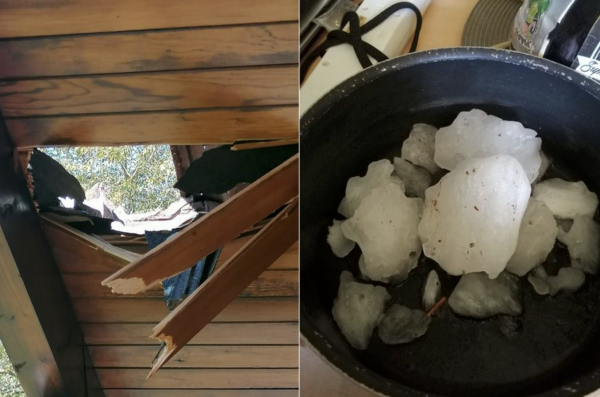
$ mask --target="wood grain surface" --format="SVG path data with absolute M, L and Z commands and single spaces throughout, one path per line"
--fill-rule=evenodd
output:
M 240 110 L 198 111 L 181 111 L 165 113 L 155 113 L 91 116 L 51 117 L 16 119 L 7 119 L 7 125 L 17 146 L 23 148 L 46 146 L 106 146 L 128 144 L 230 144 L 237 140 L 270 139 L 291 139 L 298 136 L 298 113 L 297 106 L 266 108 L 248 108 Z
M 107 0 L 97 1 L 75 0 L 2 0 L 0 4 L 0 38 L 15 37 L 26 37 L 48 35 L 62 35 L 101 32 L 110 32 L 202 26 L 211 26 L 282 21 L 294 21 L 298 19 L 298 0 L 292 0 L 199 0 Z
M 105 390 L 105 397 L 299 397 L 299 391 L 295 390 L 213 390 L 160 390 L 145 389 L 141 390 Z
M 150 379 L 146 379 L 147 369 L 120 369 L 97 369 L 101 384 L 105 389 L 120 388 L 157 388 L 176 389 L 180 388 L 221 389 L 298 388 L 298 369 L 166 369 L 158 373 Z
M 151 322 L 158 323 L 169 313 L 163 300 L 156 298 L 129 298 L 125 299 L 72 299 L 80 323 L 142 323 Z M 215 322 L 298 322 L 298 298 L 239 298 L 234 301 L 215 318 Z
M 298 346 L 185 346 L 172 361 L 166 364 L 164 368 L 298 368 Z M 145 368 L 149 366 L 157 354 L 157 346 L 91 346 L 90 351 L 95 366 L 110 368 Z
M 246 323 L 241 322 L 237 323 L 210 323 L 197 335 L 190 341 L 190 345 L 228 345 L 232 346 L 241 345 L 295 345 L 297 350 L 298 338 L 298 324 L 293 322 L 269 323 Z M 153 345 L 157 346 L 161 343 L 149 338 L 156 323 L 127 323 L 125 324 L 83 324 L 82 328 L 88 345 Z
M 66 114 L 132 112 L 162 110 L 212 108 L 221 107 L 246 107 L 270 105 L 292 105 L 298 103 L 297 74 L 297 66 L 273 68 L 222 70 L 218 71 L 139 74 L 82 78 L 43 79 L 0 82 L 0 103 L 4 116 L 10 117 L 44 115 L 62 115 Z
M 163 71 L 232 67 L 261 65 L 293 64 L 298 62 L 298 23 L 284 23 L 268 25 L 130 33 L 86 36 L 48 37 L 0 41 L 0 79 L 4 78 L 54 76 L 70 76 L 96 74 Z

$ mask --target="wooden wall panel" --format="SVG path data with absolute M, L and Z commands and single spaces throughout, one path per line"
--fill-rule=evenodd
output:
M 298 346 L 185 346 L 175 358 L 165 365 L 165 368 L 298 368 Z M 157 346 L 92 346 L 90 351 L 95 367 L 118 368 L 145 368 L 151 364 L 157 353 Z
M 285 323 L 212 323 L 208 325 L 191 341 L 189 345 L 297 345 L 299 339 L 298 324 L 293 322 Z M 159 345 L 158 341 L 149 338 L 156 323 L 146 323 L 130 324 L 83 324 L 82 328 L 87 345 Z
M 197 26 L 211 26 L 298 20 L 298 0 L 292 0 L 167 0 L 108 0 L 96 1 L 74 0 L 1 0 L 0 5 L 0 38 L 75 34 L 99 32 L 112 32 Z
M 74 299 L 73 301 L 79 321 L 85 323 L 128 323 L 159 322 L 169 313 L 162 299 L 148 298 L 143 299 L 137 298 L 127 299 Z M 221 313 L 215 318 L 215 322 L 298 322 L 298 298 L 239 298 L 233 302 Z
M 210 390 L 160 390 L 145 389 L 141 390 L 105 390 L 105 397 L 299 397 L 299 390 Z
M 6 122 L 17 147 L 26 148 L 45 146 L 107 146 L 123 144 L 229 144 L 239 140 L 266 139 L 298 139 L 298 108 L 295 106 L 256 110 L 251 108 L 239 110 L 201 111 L 93 116 L 10 119 Z
M 232 67 L 260 65 L 294 64 L 298 62 L 298 23 L 293 23 L 266 25 L 219 28 L 203 28 L 180 30 L 85 36 L 47 37 L 18 40 L 5 40 L 0 42 L 0 79 L 22 77 L 59 76 L 70 76 L 96 74 L 162 71 Z
M 296 104 L 298 99 L 298 87 L 296 81 L 297 67 L 288 67 L 251 69 L 241 69 L 200 72 L 159 73 L 79 78 L 43 79 L 0 82 L 0 106 L 7 117 L 93 113 L 108 113 L 226 107 L 241 107 Z
M 150 379 L 146 379 L 149 370 L 143 369 L 97 369 L 101 384 L 105 389 L 118 388 L 163 388 L 172 389 L 185 388 L 218 389 L 285 388 L 296 388 L 298 384 L 298 369 L 292 369 L 165 369 L 160 371 Z

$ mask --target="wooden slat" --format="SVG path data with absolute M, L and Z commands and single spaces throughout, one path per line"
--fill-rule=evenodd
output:
M 166 363 L 172 359 L 183 347 L 227 306 L 271 264 L 298 240 L 299 212 L 299 202 L 297 197 L 276 216 L 237 253 L 180 305 L 155 327 L 152 336 L 158 340 L 165 342 L 166 346 L 153 364 L 151 375 L 157 371 Z
M 299 269 L 299 252 L 298 243 L 295 243 L 292 247 L 272 264 L 269 268 L 270 270 L 287 269 Z M 215 270 L 219 269 L 224 263 L 248 241 L 250 240 L 251 236 L 247 236 L 233 241 L 224 246 L 216 266 Z
M 299 397 L 299 390 L 154 390 L 150 389 L 134 390 L 120 390 L 105 390 L 105 397 Z
M 269 270 L 264 272 L 250 285 L 239 295 L 243 297 L 287 296 L 298 296 L 298 271 L 290 270 Z M 101 285 L 102 280 L 106 279 L 111 273 L 77 273 L 73 274 L 63 274 L 63 278 L 71 298 L 122 298 L 125 296 L 112 294 L 109 289 Z M 144 297 L 163 297 L 163 286 L 157 285 L 140 295 Z
M 250 108 L 238 110 L 200 111 L 114 115 L 11 119 L 6 123 L 17 146 L 23 148 L 46 146 L 103 146 L 133 144 L 226 144 L 245 139 L 290 139 L 298 136 L 298 111 L 296 106 L 287 107 L 263 109 L 259 108 Z
M 197 335 L 191 340 L 189 345 L 294 345 L 298 343 L 298 323 L 210 323 Z M 160 344 L 156 341 L 149 338 L 155 323 L 143 323 L 139 324 L 83 324 L 82 329 L 87 345 L 139 345 Z
M 122 112 L 252 106 L 296 104 L 298 100 L 297 67 L 273 68 L 192 72 L 159 73 L 81 78 L 72 78 L 41 80 L 28 80 L 0 82 L 0 106 L 5 116 L 20 116 Z
M 81 0 L 58 1 L 36 0 L 1 0 L 0 5 L 0 38 L 74 34 L 98 32 L 111 32 L 197 26 L 210 26 L 298 20 L 298 0 L 221 0 L 217 2 L 210 0 L 105 0 L 92 2 Z
M 273 388 L 298 388 L 298 369 L 167 369 L 146 380 L 147 370 L 143 369 L 97 369 L 101 383 L 104 389 L 121 388 L 165 388 L 169 389 L 186 388 L 218 389 Z
M 141 72 L 262 65 L 292 64 L 298 62 L 298 23 L 289 24 L 207 29 L 197 29 L 126 34 L 67 37 L 37 38 L 33 39 L 0 41 L 0 78 L 55 76 L 71 76 L 97 74 Z
M 298 346 L 187 346 L 181 350 L 176 359 L 172 360 L 165 368 L 298 368 Z M 97 346 L 89 348 L 95 367 L 118 368 L 144 368 L 150 366 L 158 351 L 157 346 Z
M 299 155 L 291 158 L 215 209 L 190 225 L 168 241 L 103 281 L 103 285 L 109 286 L 114 293 L 131 294 L 142 292 L 166 278 L 183 271 L 197 261 L 215 250 L 225 241 L 229 241 L 245 230 L 263 219 L 284 204 L 298 195 L 298 169 Z
M 159 322 L 169 313 L 164 302 L 160 299 L 149 298 L 143 299 L 131 298 L 127 299 L 74 299 L 73 302 L 79 321 L 83 323 L 126 323 Z M 261 322 L 298 321 L 298 298 L 262 298 L 258 299 L 246 298 L 240 298 L 231 303 L 220 315 L 214 319 L 218 322 Z

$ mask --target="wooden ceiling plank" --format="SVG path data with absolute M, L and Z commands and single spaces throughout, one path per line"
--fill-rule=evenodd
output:
M 298 107 L 290 105 L 281 107 L 265 108 L 260 107 L 222 110 L 205 110 L 99 115 L 22 118 L 7 119 L 6 123 L 16 146 L 23 149 L 37 147 L 60 146 L 111 146 L 133 144 L 170 144 L 174 145 L 215 144 L 231 144 L 239 140 L 280 139 L 296 139 L 298 134 Z
M 102 34 L 98 35 L 46 37 L 0 41 L 0 79 L 9 79 L 35 77 L 98 75 L 118 73 L 132 73 L 274 65 L 298 63 L 298 23 L 280 24 L 200 29 L 171 30 L 120 34 Z
M 164 348 L 155 362 L 149 376 L 151 376 L 165 364 L 186 344 L 225 308 L 245 288 L 292 245 L 298 238 L 298 197 L 270 222 L 237 253 L 176 309 L 159 324 L 155 328 L 152 337 L 165 343 Z
M 170 240 L 149 252 L 137 261 L 130 264 L 103 281 L 103 285 L 110 287 L 114 293 L 125 294 L 136 294 L 144 291 L 168 277 L 180 273 L 202 258 L 219 248 L 222 244 L 233 239 L 242 232 L 267 216 L 298 194 L 298 166 L 299 156 L 295 155 L 214 210 L 193 223 Z
M 143 0 L 105 0 L 93 2 L 82 0 L 57 1 L 35 0 L 1 0 L 0 5 L 0 38 L 22 37 L 128 31 L 169 28 L 263 23 L 277 21 L 290 21 L 298 19 L 298 0 L 221 0 L 217 2 L 210 0 Z

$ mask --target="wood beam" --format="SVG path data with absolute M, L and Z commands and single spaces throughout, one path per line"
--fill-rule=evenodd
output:
M 135 294 L 145 291 L 165 279 L 183 271 L 270 214 L 284 204 L 298 195 L 298 155 L 296 155 L 233 197 L 213 211 L 193 223 L 170 240 L 150 251 L 139 260 L 132 263 L 103 281 L 102 284 L 111 288 L 114 293 L 125 294 Z
M 289 205 L 255 236 L 219 270 L 203 284 L 187 299 L 158 325 L 154 329 L 152 337 L 166 344 L 155 362 L 149 376 L 153 374 L 164 365 L 244 290 L 251 283 L 298 239 L 298 198 Z
M 9 357 L 15 366 L 20 381 L 28 397 L 100 397 L 104 395 L 94 370 L 85 366 L 86 357 L 89 357 L 72 305 L 51 252 L 40 225 L 38 217 L 16 158 L 14 148 L 0 117 L 0 337 L 3 341 Z

